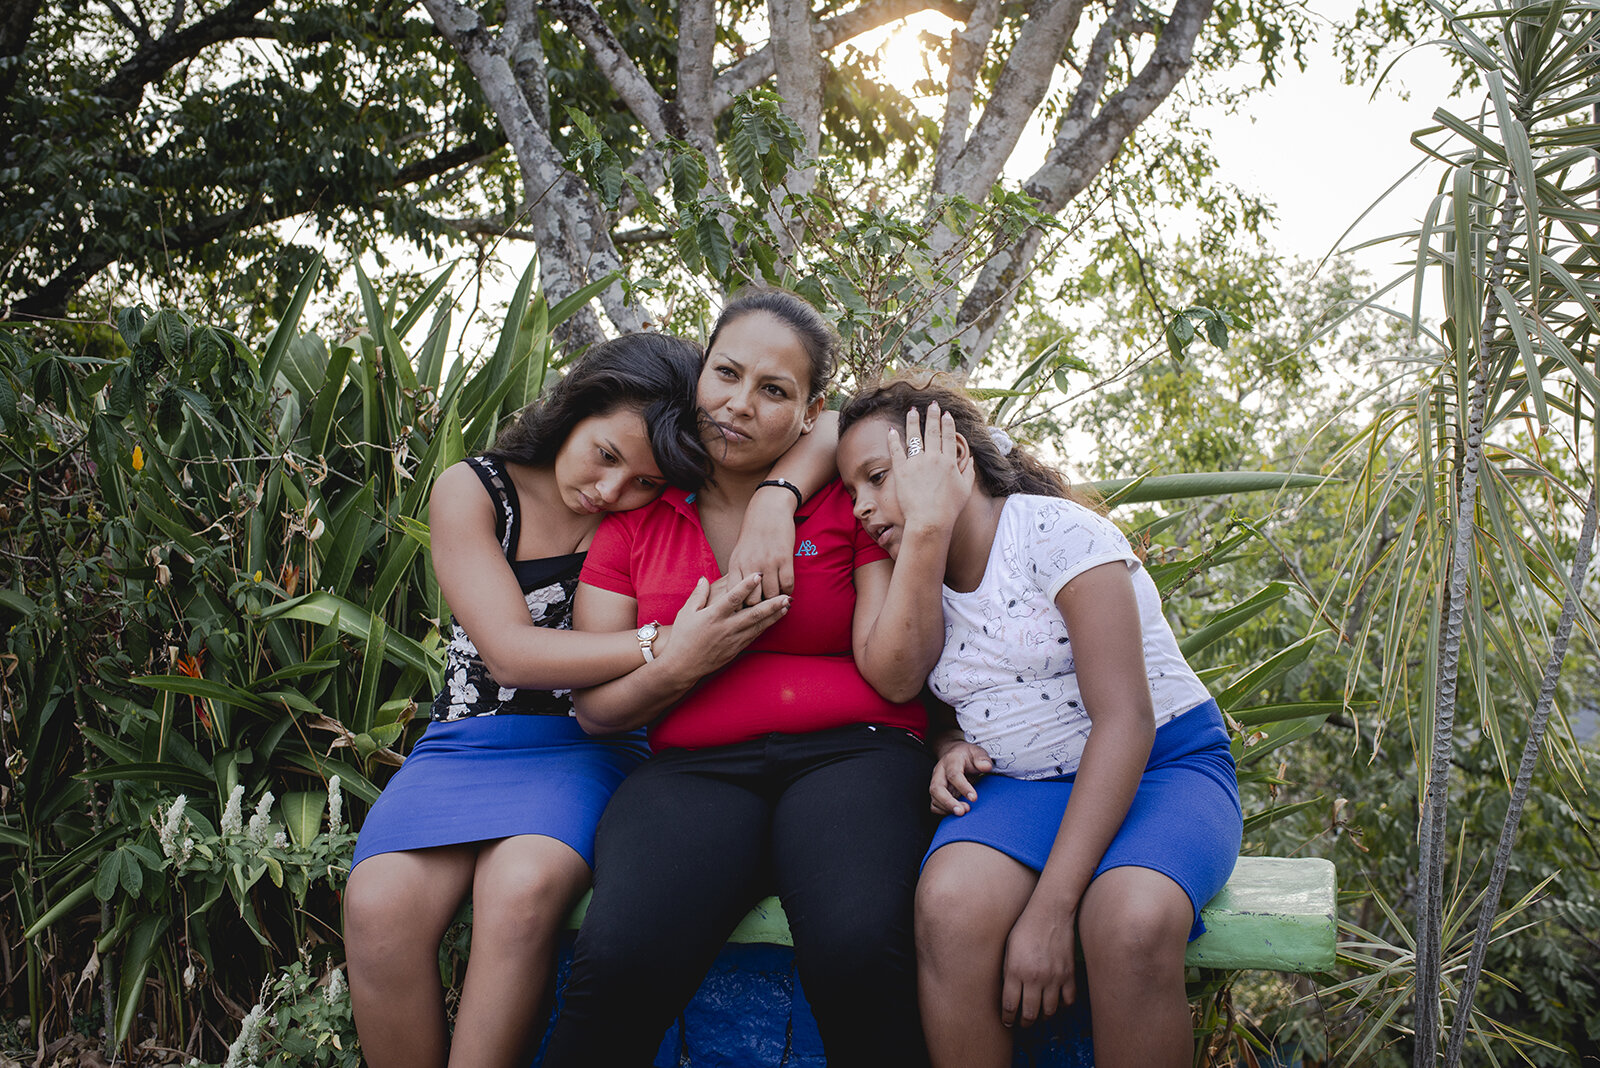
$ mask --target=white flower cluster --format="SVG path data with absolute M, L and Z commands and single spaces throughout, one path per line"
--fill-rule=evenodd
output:
M 342 798 L 341 783 L 339 775 L 333 775 L 328 781 L 328 799 L 329 831 L 330 835 L 338 835 L 342 829 Z
M 241 783 L 233 787 L 221 818 L 220 825 L 220 832 L 224 837 L 237 836 L 243 831 L 242 806 L 245 789 Z
M 335 968 L 330 974 L 324 992 L 325 999 L 328 1005 L 335 1006 L 346 996 L 347 986 L 342 969 Z
M 187 802 L 186 795 L 179 794 L 158 826 L 158 839 L 164 854 L 168 859 L 180 864 L 188 861 L 194 846 L 194 840 L 185 834 L 190 824 L 184 813 Z
M 262 796 L 249 822 L 248 833 L 250 840 L 258 845 L 265 845 L 267 841 L 267 833 L 270 821 L 270 811 L 275 799 L 272 793 L 269 789 Z
M 240 1035 L 230 1046 L 224 1068 L 250 1068 L 258 1063 L 260 1055 L 261 1028 L 265 1015 L 265 1007 L 258 1002 L 243 1020 Z

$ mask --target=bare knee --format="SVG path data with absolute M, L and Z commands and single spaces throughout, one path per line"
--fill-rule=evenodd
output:
M 916 890 L 915 919 L 918 955 L 934 962 L 944 957 L 959 962 L 976 952 L 999 952 L 1026 899 L 1036 878 L 1008 858 L 996 854 L 993 863 L 971 863 L 972 858 L 939 851 L 924 869 Z
M 432 960 L 442 935 L 465 898 L 471 869 L 469 853 L 444 849 L 379 855 L 362 861 L 353 872 L 344 895 L 344 923 L 347 952 L 354 970 L 371 963 L 375 974 L 382 974 L 390 961 Z
M 1189 899 L 1175 883 L 1156 873 L 1146 872 L 1146 877 L 1116 879 L 1103 886 L 1100 879 L 1091 885 L 1079 918 L 1079 935 L 1086 961 L 1092 974 L 1120 974 L 1146 982 L 1182 975 L 1184 954 L 1193 917 Z
M 975 879 L 970 872 L 948 865 L 938 870 L 926 872 L 917 884 L 915 900 L 915 917 L 919 940 L 926 937 L 944 942 L 971 937 L 989 910 Z
M 544 848 L 514 852 L 504 851 L 487 864 L 480 864 L 473 886 L 475 932 L 492 931 L 496 940 L 522 945 L 545 941 L 554 935 L 589 882 L 589 870 L 575 853 L 569 859 Z
M 368 865 L 360 865 L 351 879 L 343 897 L 345 939 L 349 953 L 353 961 L 390 955 L 412 939 L 416 918 L 408 913 L 404 887 L 395 881 L 365 870 Z

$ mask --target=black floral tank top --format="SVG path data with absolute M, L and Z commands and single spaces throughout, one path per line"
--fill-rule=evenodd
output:
M 517 580 L 535 625 L 557 629 L 571 630 L 573 600 L 585 554 L 577 553 L 532 560 L 516 560 L 515 555 L 520 536 L 521 518 L 517 495 L 501 461 L 488 457 L 472 457 L 467 460 L 496 504 L 496 533 Z M 452 616 L 446 653 L 445 684 L 433 702 L 431 719 L 447 721 L 497 714 L 547 715 L 573 716 L 571 691 L 503 688 L 491 676 L 471 638 Z

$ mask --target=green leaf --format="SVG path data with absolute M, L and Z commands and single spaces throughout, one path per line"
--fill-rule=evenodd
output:
M 592 281 L 560 301 L 548 310 L 546 329 L 556 329 L 609 287 L 621 279 L 621 272 L 614 271 Z
M 1211 344 L 1219 349 L 1226 349 L 1229 344 L 1229 333 L 1227 324 L 1219 317 L 1214 317 L 1206 320 L 1205 327 L 1207 337 Z
M 0 368 L 0 429 L 10 430 L 19 426 L 19 421 L 17 404 L 18 400 L 16 391 L 9 376 L 4 370 Z
M 148 308 L 141 304 L 119 309 L 116 315 L 116 323 L 118 331 L 126 345 L 131 349 L 137 346 L 141 339 L 144 326 L 148 318 Z
M 250 690 L 205 678 L 196 678 L 182 675 L 137 676 L 128 681 L 160 691 L 206 698 L 247 709 L 265 715 L 273 714 L 276 710 Z
M 333 594 L 321 591 L 267 607 L 261 615 L 264 620 L 284 618 L 301 620 L 327 626 L 337 619 L 339 631 L 365 643 L 377 619 L 370 611 Z M 398 633 L 388 633 L 385 643 L 385 655 L 396 662 L 424 673 L 434 680 L 434 689 L 442 682 L 442 651 L 426 649 L 417 641 Z
M 126 1039 L 144 1002 L 145 982 L 151 964 L 160 948 L 160 939 L 171 922 L 168 915 L 155 915 L 144 918 L 138 925 L 129 939 L 122 957 L 116 1023 L 116 1040 L 119 1045 Z
M 1302 638 L 1274 654 L 1266 660 L 1247 671 L 1216 696 L 1217 703 L 1226 712 L 1231 712 L 1232 708 L 1245 698 L 1251 696 L 1306 660 L 1314 649 L 1316 643 L 1328 632 L 1316 631 Z
M 1260 727 L 1289 720 L 1317 716 L 1327 717 L 1345 710 L 1348 706 L 1342 701 L 1303 701 L 1257 706 L 1246 709 L 1230 711 L 1229 716 L 1243 727 Z
M 0 606 L 20 617 L 27 617 L 33 615 L 38 609 L 37 603 L 22 594 L 12 590 L 0 589 Z
M 128 762 L 96 766 L 92 768 L 74 773 L 73 778 L 86 781 L 121 782 L 148 782 L 200 792 L 209 792 L 214 785 L 212 779 L 190 769 L 177 766 L 170 762 L 153 762 Z
M 1330 477 L 1294 473 L 1233 471 L 1108 479 L 1086 484 L 1104 497 L 1116 496 L 1116 504 L 1143 503 L 1228 494 L 1317 487 L 1338 480 Z
M 699 151 L 682 142 L 670 142 L 671 149 L 668 154 L 668 167 L 674 197 L 680 208 L 695 201 L 708 180 L 705 160 Z
M 1327 717 L 1326 713 L 1269 724 L 1260 732 L 1266 736 L 1253 741 L 1247 747 L 1241 739 L 1235 738 L 1233 744 L 1236 763 L 1241 770 L 1265 757 L 1283 746 L 1310 736 L 1318 731 Z
M 123 855 L 120 851 L 112 850 L 102 860 L 93 884 L 95 896 L 102 902 L 109 902 L 115 894 L 121 878 L 121 871 L 124 860 Z
M 1210 617 L 1205 624 L 1189 632 L 1179 644 L 1180 652 L 1187 658 L 1192 656 L 1281 600 L 1289 594 L 1289 587 L 1281 582 L 1273 582 L 1246 600 Z
M 169 386 L 162 390 L 158 400 L 155 421 L 157 432 L 164 441 L 170 444 L 176 439 L 183 427 L 183 412 L 182 397 L 177 389 Z
M 698 238 L 698 227 L 699 221 L 697 213 L 682 210 L 678 217 L 678 224 L 673 235 L 676 251 L 685 268 L 693 273 L 701 270 L 704 264 Z M 808 279 L 814 287 L 815 281 Z
M 131 366 L 124 364 L 114 369 L 111 375 L 106 404 L 106 413 L 109 418 L 120 421 L 126 417 L 131 411 L 135 394 L 135 385 Z M 0 374 L 0 383 L 4 383 L 4 376 Z
M 699 221 L 696 230 L 697 245 L 712 274 L 720 280 L 726 279 L 732 256 L 731 244 L 719 218 L 713 214 L 708 214 Z
M 400 738 L 404 731 L 404 725 L 397 722 L 389 722 L 374 727 L 368 734 L 378 747 L 388 747 Z
M 275 381 L 278 371 L 290 342 L 295 337 L 304 308 L 321 274 L 324 264 L 321 254 L 317 253 L 299 281 L 289 304 L 273 332 L 260 364 L 260 380 L 270 389 Z
M 130 896 L 137 897 L 142 890 L 144 878 L 144 872 L 143 867 L 131 852 L 125 848 L 121 851 L 122 863 L 120 867 L 119 878 L 120 885 Z
M 95 891 L 99 876 L 94 880 L 86 880 L 61 897 L 55 904 L 49 907 L 23 931 L 23 939 L 31 939 L 47 930 L 56 922 L 76 909 Z
M 296 791 L 288 793 L 280 800 L 280 804 L 287 832 L 292 842 L 299 848 L 307 848 L 320 832 L 323 817 L 327 801 L 327 791 Z

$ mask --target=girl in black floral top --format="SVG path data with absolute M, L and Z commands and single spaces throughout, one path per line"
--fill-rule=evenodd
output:
M 457 463 L 437 479 L 430 507 L 432 559 L 441 590 L 452 607 L 444 687 L 434 700 L 430 725 L 364 821 L 345 902 L 345 933 L 352 998 L 364 1056 L 376 1068 L 416 1065 L 526 1066 L 534 1050 L 558 931 L 573 902 L 589 884 L 595 826 L 610 794 L 645 752 L 638 736 L 590 739 L 572 718 L 570 690 L 616 678 L 672 643 L 688 650 L 742 648 L 787 609 L 785 595 L 740 609 L 794 549 L 791 494 L 766 494 L 761 522 L 746 525 L 742 573 L 713 594 L 702 586 L 666 628 L 612 633 L 572 632 L 571 600 L 586 548 L 603 514 L 648 504 L 667 483 L 692 489 L 709 467 L 694 395 L 701 354 L 692 342 L 657 334 L 635 334 L 591 348 L 547 397 L 529 408 L 486 455 Z M 474 903 L 472 950 L 451 1039 L 437 963 L 440 938 L 469 895 Z M 815 489 L 831 474 L 831 441 L 792 459 L 792 478 Z

